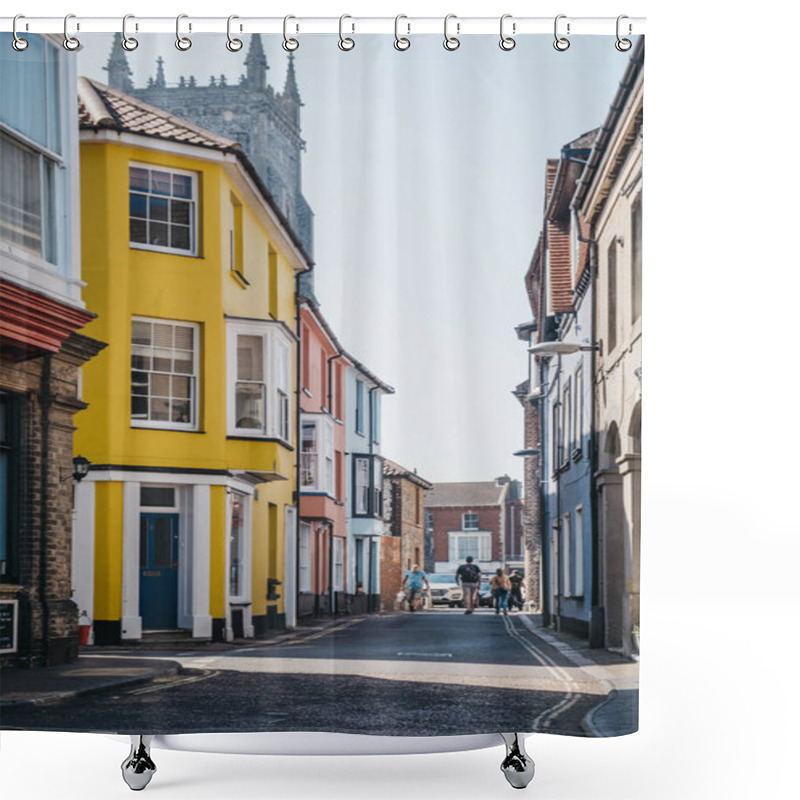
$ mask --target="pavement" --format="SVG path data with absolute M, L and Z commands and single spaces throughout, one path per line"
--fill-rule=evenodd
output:
M 168 653 L 136 658 L 135 648 L 86 648 L 76 663 L 38 669 L 5 669 L 0 674 L 0 708 L 43 705 L 58 702 L 82 695 L 139 684 L 158 684 L 186 671 L 184 665 L 170 658 Z M 577 682 L 594 681 L 604 687 L 607 699 L 594 707 L 580 720 L 580 727 L 587 736 L 604 737 L 629 733 L 635 730 L 638 713 L 638 663 L 606 650 L 590 649 L 587 643 L 575 636 L 541 627 L 541 618 L 533 614 L 513 613 L 507 619 L 519 620 L 521 635 L 542 653 L 542 642 L 557 652 L 562 664 L 564 660 L 574 666 Z M 234 655 L 239 650 L 245 657 L 248 650 L 290 644 L 323 645 L 329 633 L 342 632 L 361 620 L 376 621 L 383 616 L 388 622 L 397 614 L 389 614 L 314 621 L 295 630 L 277 635 L 268 640 L 247 640 L 209 645 L 209 659 L 214 653 Z

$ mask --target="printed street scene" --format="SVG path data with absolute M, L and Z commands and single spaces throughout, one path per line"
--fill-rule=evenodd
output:
M 471 43 L 480 57 L 451 70 L 453 54 L 420 38 L 406 54 L 377 57 L 386 41 L 363 35 L 351 54 L 309 36 L 296 55 L 274 37 L 247 35 L 240 54 L 198 36 L 191 51 L 177 52 L 173 37 L 156 37 L 129 53 L 118 35 L 84 35 L 80 53 L 65 51 L 60 38 L 31 34 L 23 52 L 0 32 L 0 251 L 1 347 L 0 702 L 4 729 L 114 732 L 327 731 L 394 736 L 434 736 L 513 731 L 604 737 L 633 733 L 638 725 L 641 420 L 643 39 L 621 53 L 604 37 L 586 37 L 580 57 L 547 48 L 509 57 L 493 41 Z M 550 63 L 570 66 L 540 81 Z

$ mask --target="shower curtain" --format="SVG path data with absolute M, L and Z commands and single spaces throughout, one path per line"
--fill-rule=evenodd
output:
M 472 36 L 452 50 L 434 36 L 411 36 L 405 49 L 386 36 L 352 35 L 354 46 L 337 48 L 335 37 L 244 35 L 228 49 L 220 35 L 197 34 L 183 50 L 170 35 L 140 35 L 136 48 L 119 34 L 81 34 L 78 51 L 68 53 L 59 37 L 27 34 L 23 50 L 0 35 L 2 346 L 2 727 L 11 729 L 175 733 L 310 731 L 424 737 L 516 731 L 611 737 L 636 731 L 638 698 L 641 411 L 643 37 L 621 51 L 613 36 L 578 36 L 562 51 L 547 36 L 531 36 L 504 50 L 496 37 Z

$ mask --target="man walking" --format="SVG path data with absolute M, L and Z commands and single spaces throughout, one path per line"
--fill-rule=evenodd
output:
M 523 578 L 515 568 L 509 576 L 509 581 L 511 586 L 508 603 L 512 610 L 516 610 L 518 607 L 521 611 L 524 607 L 522 592 L 522 586 Z
M 410 571 L 406 572 L 403 580 L 402 589 L 406 592 L 410 612 L 414 612 L 417 598 L 422 593 L 423 589 L 429 592 L 429 584 L 427 578 L 426 573 L 420 569 L 419 565 L 414 564 Z
M 459 566 L 456 573 L 456 582 L 460 584 L 466 609 L 465 613 L 469 614 L 473 613 L 480 585 L 481 575 L 480 568 L 475 564 L 472 556 L 466 556 L 466 563 Z

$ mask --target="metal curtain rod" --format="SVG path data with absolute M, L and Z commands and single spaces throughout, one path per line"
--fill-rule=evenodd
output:
M 562 30 L 570 35 L 614 35 L 617 30 L 617 17 L 572 17 L 560 14 Z M 284 34 L 284 17 L 255 17 L 243 16 L 236 17 L 231 30 L 237 34 Z M 289 31 L 293 34 L 339 34 L 342 24 L 339 17 L 299 17 L 291 17 Z M 113 33 L 122 31 L 122 17 L 85 17 L 70 14 L 69 28 L 71 33 Z M 394 17 L 357 17 L 348 15 L 345 25 L 345 33 L 374 34 L 395 34 L 397 24 Z M 509 35 L 542 34 L 554 34 L 554 17 L 519 17 L 507 16 L 505 22 Z M 450 28 L 455 35 L 497 34 L 500 17 L 456 17 L 450 19 Z M 17 33 L 62 34 L 65 26 L 65 17 L 19 16 L 17 23 Z M 228 29 L 228 17 L 204 17 L 187 15 L 182 19 L 181 29 L 188 34 L 211 33 L 226 35 Z M 176 17 L 144 17 L 131 16 L 127 24 L 128 33 L 174 33 L 176 29 Z M 443 34 L 444 17 L 408 17 L 402 16 L 399 23 L 402 34 Z M 637 35 L 645 33 L 645 17 L 625 17 L 625 35 Z M 13 31 L 13 16 L 0 17 L 0 31 L 9 32 Z

